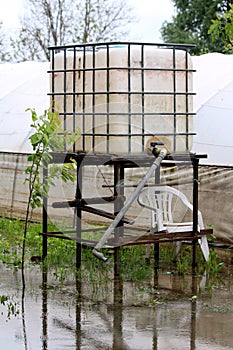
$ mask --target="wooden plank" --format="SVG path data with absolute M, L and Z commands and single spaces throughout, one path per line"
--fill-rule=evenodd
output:
M 123 246 L 143 245 L 157 243 L 161 244 L 164 243 L 182 241 L 191 241 L 200 239 L 203 235 L 210 234 L 214 231 L 211 229 L 204 229 L 195 236 L 192 231 L 176 233 L 170 233 L 162 232 L 154 234 L 150 234 L 138 235 L 138 238 L 134 235 L 133 237 L 129 235 L 122 237 L 117 243 L 113 238 L 109 239 L 107 243 L 104 247 L 107 248 L 115 248 Z M 45 235 L 49 237 L 57 238 L 61 239 L 72 240 L 76 242 L 84 245 L 93 247 L 97 244 L 98 240 L 83 239 L 83 238 L 79 239 L 74 235 L 72 236 L 66 235 L 62 232 L 50 232 L 46 233 L 41 233 L 41 235 Z M 74 231 L 66 231 L 67 235 L 69 233 L 77 233 Z
M 139 235 L 138 238 L 140 240 L 144 240 L 144 239 L 148 240 L 149 239 L 153 240 L 155 239 L 172 238 L 180 237 L 183 238 L 196 236 L 200 236 L 214 233 L 212 229 L 203 229 L 196 233 L 196 235 L 193 234 L 193 231 L 189 231 L 179 232 L 169 233 L 166 231 L 164 231 L 152 233 L 147 234 L 147 233 L 143 235 Z
M 137 240 L 125 242 L 123 240 L 122 242 L 115 245 L 115 247 L 127 246 L 140 245 L 144 245 L 157 243 L 159 244 L 172 242 L 183 241 L 192 241 L 197 240 L 202 237 L 200 236 L 188 236 L 190 237 L 185 237 L 185 239 L 181 237 L 171 238 L 158 239 L 148 240 Z

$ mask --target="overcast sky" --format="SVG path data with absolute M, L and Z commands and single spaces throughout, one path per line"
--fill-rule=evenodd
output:
M 171 0 L 128 0 L 129 4 L 135 7 L 135 14 L 139 17 L 140 21 L 133 28 L 131 36 L 131 40 L 148 41 L 159 41 L 161 42 L 159 29 L 161 28 L 162 23 L 166 20 L 170 20 L 174 12 Z M 22 14 L 24 0 L 0 0 L 0 19 L 5 23 L 3 24 L 11 28 L 17 26 L 19 16 Z

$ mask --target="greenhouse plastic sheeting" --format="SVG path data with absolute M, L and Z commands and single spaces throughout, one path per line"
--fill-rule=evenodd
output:
M 49 91 L 48 67 L 48 63 L 32 62 L 21 62 L 23 63 L 9 64 L 0 64 L 0 151 L 17 152 L 23 153 L 32 151 L 28 139 L 31 132 L 30 126 L 31 122 L 31 117 L 30 112 L 24 111 L 28 108 L 34 108 L 39 114 L 49 107 L 49 99 L 47 95 Z
M 212 53 L 192 58 L 196 72 L 194 75 L 194 90 L 196 93 L 194 103 L 196 115 L 194 118 L 194 130 L 197 134 L 194 138 L 193 151 L 197 153 L 207 153 L 208 159 L 201 162 L 218 165 L 233 165 L 233 147 L 232 126 L 233 104 L 233 55 L 225 55 L 218 53 Z

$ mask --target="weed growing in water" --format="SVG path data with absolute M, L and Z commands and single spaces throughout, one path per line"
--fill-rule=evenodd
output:
M 125 247 L 121 248 L 120 253 L 121 274 L 123 279 L 128 281 L 132 281 L 143 280 L 150 278 L 153 276 L 153 268 L 152 264 L 147 264 L 145 260 L 146 247 L 142 245 L 137 245 L 139 246 Z
M 217 256 L 215 251 L 211 251 L 210 254 L 209 260 L 207 261 L 206 266 L 207 273 L 212 277 L 217 275 L 225 266 L 226 265 L 222 262 L 218 262 L 217 260 Z
M 17 317 L 15 316 L 19 315 L 19 307 L 17 303 L 10 297 L 6 295 L 0 295 L 0 305 L 5 306 L 7 310 L 7 312 L 6 319 L 9 320 L 12 316 Z M 2 310 L 1 315 L 4 315 L 4 311 L 3 312 Z

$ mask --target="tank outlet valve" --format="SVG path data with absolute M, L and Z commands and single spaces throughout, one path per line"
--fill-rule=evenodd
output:
M 151 150 L 153 155 L 157 157 L 159 154 L 162 147 L 163 145 L 164 147 L 164 143 L 162 142 L 151 142 Z

